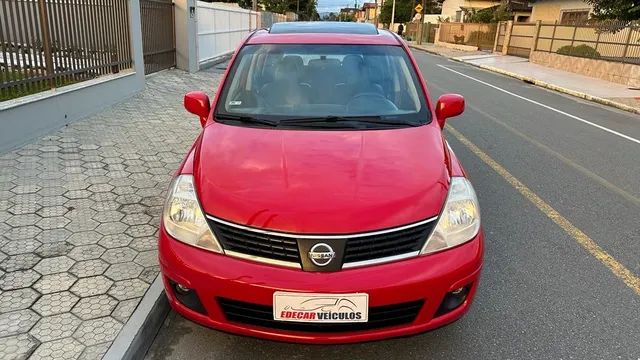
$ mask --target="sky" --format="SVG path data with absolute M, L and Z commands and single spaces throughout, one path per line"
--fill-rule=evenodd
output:
M 347 7 L 353 7 L 354 1 L 352 0 L 318 0 L 317 10 L 319 13 L 328 12 L 339 12 L 340 8 Z M 362 5 L 363 0 L 358 0 L 358 5 Z

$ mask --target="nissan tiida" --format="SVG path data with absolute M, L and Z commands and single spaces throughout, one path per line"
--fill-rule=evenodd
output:
M 159 235 L 159 258 L 167 295 L 173 308 L 188 319 L 222 331 L 276 340 L 315 343 L 347 343 L 415 334 L 451 323 L 466 313 L 473 300 L 482 266 L 483 242 L 478 201 L 464 170 L 442 134 L 446 120 L 463 112 L 465 99 L 455 94 L 444 95 L 432 104 L 424 80 L 409 49 L 399 36 L 366 24 L 332 23 L 282 23 L 251 33 L 234 54 L 213 102 L 202 92 L 187 93 L 183 102 L 188 111 L 198 116 L 203 128 L 170 184 Z

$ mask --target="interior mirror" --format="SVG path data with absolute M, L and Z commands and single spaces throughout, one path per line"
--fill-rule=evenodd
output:
M 445 94 L 440 96 L 436 105 L 436 109 L 435 109 L 437 120 L 441 128 L 444 128 L 445 122 L 447 118 L 454 117 L 460 115 L 464 111 L 465 105 L 465 101 L 463 96 L 456 94 Z
M 187 111 L 198 116 L 199 116 L 202 127 L 206 122 L 210 112 L 210 101 L 208 96 L 204 92 L 198 91 L 188 92 L 184 97 L 184 106 Z

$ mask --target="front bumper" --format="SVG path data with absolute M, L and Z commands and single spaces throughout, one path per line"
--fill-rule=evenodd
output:
M 267 265 L 213 253 L 193 247 L 172 239 L 162 227 L 159 238 L 159 259 L 167 296 L 174 310 L 191 320 L 206 326 L 233 333 L 282 341 L 312 343 L 344 343 L 368 341 L 414 334 L 437 328 L 457 320 L 469 309 L 476 291 L 482 264 L 483 236 L 481 231 L 473 240 L 455 248 L 434 254 L 396 262 L 333 272 L 318 273 Z M 413 321 L 402 325 L 347 332 L 309 332 L 282 330 L 228 321 L 217 299 L 222 298 L 271 307 L 274 291 L 329 293 L 346 293 L 365 292 L 369 294 L 369 307 L 375 307 L 424 300 L 424 304 Z M 458 308 L 439 316 L 435 315 L 446 294 L 451 291 L 469 285 L 468 297 Z M 194 290 L 206 314 L 195 311 L 181 303 L 176 296 L 171 280 Z

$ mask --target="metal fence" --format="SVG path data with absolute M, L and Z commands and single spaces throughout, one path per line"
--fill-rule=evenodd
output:
M 450 43 L 475 46 L 482 50 L 492 50 L 494 44 L 497 28 L 497 24 L 465 23 L 440 23 L 439 41 Z
M 176 55 L 174 13 L 174 5 L 171 0 L 140 0 L 141 16 L 141 25 L 143 41 L 143 52 L 145 68 L 145 74 L 156 72 L 165 69 L 176 66 Z
M 541 24 L 535 46 L 536 51 L 549 52 L 578 57 L 595 58 L 618 62 L 640 64 L 640 30 L 638 24 L 631 24 L 615 22 L 600 23 L 573 25 L 569 25 L 553 23 L 545 23 Z
M 498 25 L 496 37 L 496 51 L 498 52 L 502 52 L 505 41 L 506 31 L 507 27 L 507 23 L 505 22 L 500 22 Z
M 422 36 L 422 43 L 434 43 L 436 31 L 440 24 L 429 23 L 423 23 L 422 27 L 419 26 L 419 23 L 415 22 L 411 23 L 407 23 L 404 34 L 406 39 L 416 41 L 418 41 L 419 37 Z M 419 34 L 420 30 L 423 33 Z
M 409 22 L 411 23 L 406 23 L 406 25 L 404 31 L 404 37 L 409 40 L 417 40 L 418 34 L 418 23 L 414 22 Z
M 0 101 L 9 99 L 121 71 L 132 67 L 132 58 L 130 46 L 127 0 L 0 0 Z
M 423 28 L 423 42 L 428 43 L 434 43 L 437 30 L 439 28 L 439 24 L 427 23 L 426 23 Z

